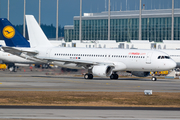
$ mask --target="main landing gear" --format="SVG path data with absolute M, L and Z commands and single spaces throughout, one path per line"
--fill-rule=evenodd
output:
M 110 79 L 114 79 L 117 80 L 119 76 L 118 75 L 116 72 L 110 75 Z
M 87 72 L 84 76 L 84 79 L 93 79 L 92 69 L 88 69 L 88 74 Z
M 87 72 L 84 76 L 85 79 L 93 79 L 93 75 L 88 73 Z

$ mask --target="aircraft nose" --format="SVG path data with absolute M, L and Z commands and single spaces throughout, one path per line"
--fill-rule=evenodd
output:
M 175 61 L 171 60 L 168 64 L 168 66 L 172 69 L 176 67 L 177 65 Z

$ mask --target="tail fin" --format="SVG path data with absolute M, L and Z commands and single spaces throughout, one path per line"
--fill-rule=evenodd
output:
M 5 18 L 0 18 L 0 27 L 1 33 L 3 37 L 6 44 L 6 46 L 15 47 L 30 47 L 30 45 L 28 41 L 22 36 L 10 22 Z
M 52 45 L 49 40 L 48 40 L 46 36 L 35 19 L 33 15 L 26 15 L 26 21 L 28 30 L 29 40 L 30 38 L 30 43 L 31 47 L 44 46 L 48 47 L 52 47 Z

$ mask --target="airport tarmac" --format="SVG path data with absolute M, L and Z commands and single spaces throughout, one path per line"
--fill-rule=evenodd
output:
M 108 78 L 102 78 L 96 77 L 92 80 L 85 80 L 82 76 L 78 76 L 74 74 L 53 74 L 53 72 L 42 71 L 40 72 L 20 71 L 13 73 L 6 71 L 0 71 L 0 91 L 87 91 L 94 92 L 98 91 L 103 92 L 101 91 L 110 92 L 142 92 L 146 89 L 154 90 L 152 92 L 180 92 L 180 79 L 158 79 L 158 81 L 151 81 L 149 77 L 145 78 L 138 78 L 134 77 L 124 78 L 120 78 L 117 80 L 111 80 Z M 63 108 L 35 107 L 29 108 L 25 106 L 19 108 L 18 106 L 12 107 L 13 106 L 8 107 L 8 106 L 4 107 L 0 106 L 0 120 L 5 120 L 18 119 L 22 120 L 27 119 L 77 119 L 87 120 L 88 119 L 104 119 L 111 120 L 113 119 L 130 120 L 179 120 L 180 118 L 179 109 L 168 109 L 170 110 L 165 109 L 151 108 L 143 109 L 138 107 L 134 109 L 135 108 L 126 108 L 122 109 L 122 108 L 117 109 L 117 108 L 108 109 L 107 107 L 102 109 L 92 108 L 87 107 L 85 108 L 78 107 L 73 109 L 71 108 Z
M 3 109 L 0 106 L 0 120 L 8 120 L 13 119 L 24 120 L 31 119 L 35 120 L 40 119 L 44 120 L 45 119 L 49 120 L 56 119 L 64 119 L 89 120 L 91 119 L 96 120 L 100 119 L 113 120 L 117 119 L 120 120 L 178 120 L 180 119 L 180 115 L 178 110 L 168 109 L 170 110 L 165 109 L 145 108 L 109 108 L 101 107 L 100 109 L 95 107 L 68 107 L 47 107 L 38 107 L 34 106 L 36 107 L 26 107 L 14 108 L 7 107 Z
M 47 75 L 46 76 L 47 72 L 28 72 L 20 71 L 22 72 L 11 73 L 8 71 L 1 71 L 0 74 L 0 91 L 87 91 L 94 92 L 98 91 L 102 92 L 142 92 L 145 90 L 153 90 L 153 92 L 180 92 L 180 80 L 178 79 L 159 79 L 156 81 L 151 81 L 150 78 L 151 77 L 143 78 L 130 77 L 126 78 L 120 78 L 117 80 L 111 80 L 108 78 L 102 78 L 96 77 L 92 80 L 85 80 L 82 75 L 77 77 L 77 76 L 73 74 L 57 75 Z

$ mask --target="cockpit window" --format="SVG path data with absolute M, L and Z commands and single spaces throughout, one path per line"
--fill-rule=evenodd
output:
M 158 59 L 170 59 L 170 57 L 168 56 L 158 56 Z
M 165 56 L 166 59 L 170 59 L 170 57 L 169 56 Z

